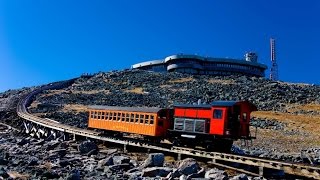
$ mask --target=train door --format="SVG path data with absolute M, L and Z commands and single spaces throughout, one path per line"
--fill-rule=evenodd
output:
M 210 124 L 210 134 L 223 135 L 224 133 L 224 129 L 226 114 L 226 109 L 221 107 L 222 108 L 214 107 L 212 109 L 212 116 Z
M 159 135 L 164 135 L 166 133 L 166 129 L 168 128 L 166 128 L 168 125 L 168 111 L 164 109 L 162 110 L 160 110 L 157 117 L 156 134 Z
M 250 112 L 248 112 L 247 108 L 243 108 L 241 112 L 239 113 L 241 113 L 241 117 L 240 126 L 241 127 L 240 132 L 239 131 L 240 136 L 244 137 L 248 137 L 249 135 L 249 126 L 250 116 Z
M 232 131 L 234 132 L 231 134 L 237 137 L 238 135 L 239 137 L 240 131 L 241 126 L 240 128 L 241 119 L 240 121 L 241 115 L 240 116 L 241 109 L 239 105 L 235 105 L 234 107 L 233 105 L 233 112 L 231 116 L 232 116 L 233 123 L 233 127 Z

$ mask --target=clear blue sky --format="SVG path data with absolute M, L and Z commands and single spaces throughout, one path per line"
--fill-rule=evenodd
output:
M 0 0 L 0 92 L 9 89 L 42 84 L 54 81 L 67 79 L 78 76 L 85 72 L 91 73 L 129 68 L 132 64 L 147 60 L 158 59 L 177 53 L 186 53 L 217 57 L 243 58 L 244 52 L 253 50 L 258 53 L 260 62 L 270 66 L 269 43 L 269 38 L 273 36 L 276 40 L 280 80 L 284 81 L 320 84 L 320 61 L 319 57 L 320 47 L 320 1 L 316 0 L 302 1 L 288 1 L 270 0 L 266 1 L 242 0 L 163 0 L 159 1 L 141 0 L 84 0 Z

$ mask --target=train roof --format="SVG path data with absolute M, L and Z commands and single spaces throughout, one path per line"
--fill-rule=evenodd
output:
M 120 111 L 137 112 L 156 113 L 163 109 L 164 108 L 152 107 L 128 107 L 112 106 L 108 106 L 96 105 L 92 105 L 94 106 L 89 106 L 89 109 L 92 110 L 107 110 Z
M 244 102 L 248 102 L 249 103 L 248 101 L 214 101 L 209 104 L 194 104 L 196 105 L 188 104 L 174 104 L 174 107 L 178 107 L 195 108 L 211 108 L 212 106 L 229 107 L 233 106 L 238 103 Z

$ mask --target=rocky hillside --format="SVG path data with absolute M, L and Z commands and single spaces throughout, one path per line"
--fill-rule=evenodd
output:
M 49 91 L 36 99 L 41 103 L 54 104 L 80 104 L 84 105 L 99 104 L 126 106 L 145 106 L 170 107 L 174 102 L 189 103 L 194 103 L 201 99 L 203 103 L 208 103 L 215 100 L 249 100 L 258 106 L 259 110 L 275 110 L 283 112 L 288 105 L 296 103 L 301 104 L 316 103 L 320 103 L 320 86 L 297 84 L 292 84 L 280 82 L 272 82 L 263 78 L 240 76 L 212 77 L 214 76 L 199 76 L 176 73 L 170 73 L 164 74 L 135 70 L 133 71 L 125 71 L 106 73 L 99 73 L 89 79 L 80 78 L 71 87 L 59 92 Z
M 281 82 L 275 82 L 262 78 L 239 76 L 227 76 L 223 77 L 190 75 L 177 73 L 169 73 L 165 74 L 136 70 L 128 70 L 126 71 L 117 71 L 105 73 L 99 73 L 89 78 L 84 77 L 79 79 L 70 87 L 60 90 L 53 90 L 47 91 L 37 96 L 29 111 L 43 117 L 51 118 L 61 122 L 76 126 L 85 128 L 87 125 L 87 106 L 92 105 L 140 106 L 159 107 L 170 107 L 175 103 L 196 103 L 200 98 L 202 103 L 209 103 L 215 100 L 249 100 L 258 106 L 258 111 L 253 113 L 252 124 L 258 127 L 257 139 L 253 141 L 252 146 L 248 147 L 243 146 L 240 141 L 235 143 L 246 150 L 240 152 L 260 156 L 281 159 L 289 157 L 292 161 L 300 162 L 302 158 L 301 153 L 307 152 L 313 157 L 312 161 L 320 164 L 320 136 L 316 127 L 320 126 L 320 86 L 304 84 L 297 84 Z M 22 90 L 10 91 L 0 94 L 1 107 L 0 118 L 3 119 L 14 116 L 15 104 L 20 96 L 31 89 L 24 89 Z M 282 155 L 289 153 L 291 156 Z
M 80 78 L 71 86 L 62 90 L 54 90 L 48 91 L 36 97 L 36 101 L 30 106 L 30 111 L 44 117 L 52 118 L 79 127 L 87 127 L 87 106 L 93 105 L 136 106 L 163 107 L 170 107 L 175 103 L 196 103 L 200 98 L 202 103 L 208 103 L 215 100 L 249 100 L 258 106 L 258 112 L 253 113 L 252 123 L 258 127 L 257 140 L 254 141 L 254 146 L 259 153 L 261 149 L 269 153 L 274 151 L 287 152 L 298 152 L 313 147 L 320 147 L 320 135 L 314 127 L 318 127 L 320 123 L 320 86 L 305 84 L 297 84 L 281 82 L 274 82 L 263 78 L 240 76 L 227 76 L 223 77 L 191 75 L 176 73 L 171 73 L 163 74 L 138 70 L 129 70 L 125 71 L 118 71 L 106 73 L 99 73 L 90 78 Z M 269 140 L 275 142 L 270 145 Z

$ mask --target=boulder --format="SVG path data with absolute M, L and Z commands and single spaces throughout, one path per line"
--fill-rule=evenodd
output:
M 80 171 L 77 169 L 73 169 L 75 170 L 70 171 L 66 179 L 69 180 L 80 180 Z
M 203 178 L 205 174 L 205 169 L 203 168 L 201 168 L 197 173 L 191 174 L 187 176 L 187 179 L 199 178 Z
M 103 168 L 105 166 L 109 166 L 113 165 L 113 160 L 112 156 L 110 156 L 106 158 L 99 161 L 98 162 L 97 168 L 98 167 L 99 168 Z
M 117 165 L 121 164 L 128 163 L 130 162 L 130 158 L 126 156 L 113 156 L 113 164 Z
M 152 167 L 162 167 L 164 162 L 164 154 L 162 153 L 151 153 L 141 166 L 141 168 Z
M 0 167 L 0 177 L 1 177 L 5 179 L 6 179 L 10 176 L 9 175 L 7 172 L 4 168 L 5 167 Z M 0 178 L 0 179 L 1 179 L 2 178 Z
M 142 170 L 142 177 L 155 177 L 159 176 L 162 177 L 166 177 L 172 170 L 172 168 L 166 167 L 148 167 Z
M 179 171 L 183 174 L 186 175 L 188 175 L 196 173 L 200 170 L 199 164 L 197 163 L 195 159 L 191 158 L 187 158 L 187 159 L 182 160 L 179 165 L 178 170 Z
M 226 172 L 218 169 L 216 168 L 215 168 L 208 170 L 205 174 L 205 178 L 209 179 L 220 180 L 227 180 L 228 178 L 228 176 Z
M 229 179 L 232 180 L 248 180 L 248 176 L 245 174 L 242 174 L 235 176 Z
M 90 152 L 90 151 L 94 150 L 98 151 L 98 147 L 94 142 L 88 141 L 84 141 L 78 146 L 78 150 L 79 150 L 81 154 L 85 154 Z

